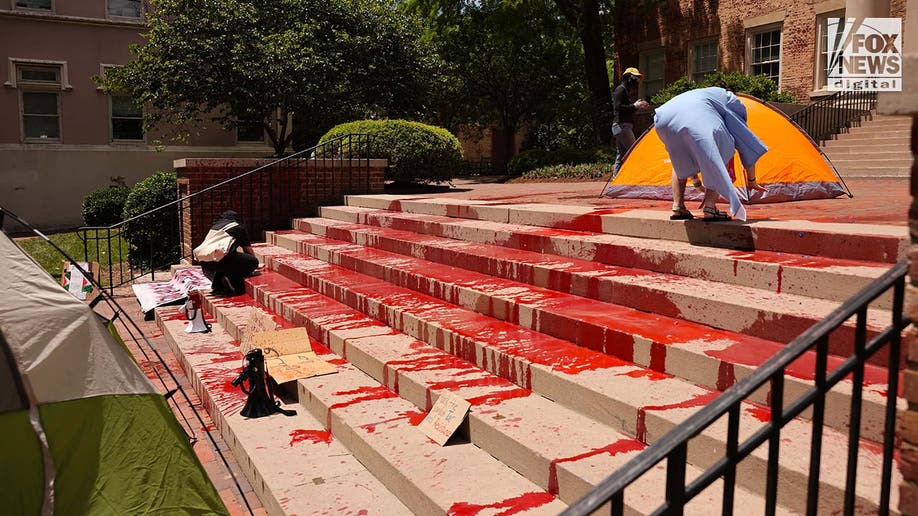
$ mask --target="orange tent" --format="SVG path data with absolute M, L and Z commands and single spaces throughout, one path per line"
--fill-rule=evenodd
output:
M 804 131 L 780 111 L 768 104 L 750 96 L 738 94 L 747 110 L 749 127 L 769 148 L 756 165 L 758 184 L 766 188 L 765 192 L 755 191 L 750 194 L 746 189 L 745 176 L 738 154 L 734 154 L 733 162 L 728 165 L 740 198 L 752 203 L 779 202 L 797 200 L 833 198 L 843 194 L 852 195 L 825 155 Z M 641 137 L 629 151 L 618 173 L 604 190 L 603 196 L 614 198 L 634 198 L 672 200 L 671 174 L 672 170 L 668 154 L 652 126 Z M 703 194 L 689 185 L 686 190 L 686 200 L 700 200 Z

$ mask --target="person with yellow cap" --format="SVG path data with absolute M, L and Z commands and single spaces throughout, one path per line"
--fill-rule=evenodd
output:
M 616 142 L 617 154 L 613 170 L 613 177 L 617 174 L 622 164 L 624 157 L 635 141 L 635 136 L 633 130 L 633 116 L 636 110 L 649 108 L 649 104 L 642 99 L 634 100 L 632 95 L 636 96 L 637 86 L 642 75 L 637 68 L 629 67 L 623 72 L 621 82 L 613 91 L 613 104 L 614 108 L 612 132 Z

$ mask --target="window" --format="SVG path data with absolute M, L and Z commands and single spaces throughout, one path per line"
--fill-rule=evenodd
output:
M 769 27 L 750 34 L 747 40 L 747 47 L 751 55 L 749 61 L 751 75 L 757 75 L 762 74 L 780 84 L 781 27 Z
M 828 68 L 830 64 L 830 58 L 829 54 L 830 46 L 829 38 L 830 26 L 833 26 L 832 31 L 839 39 L 842 34 L 842 30 L 834 30 L 841 28 L 836 24 L 844 23 L 845 10 L 842 9 L 817 16 L 816 55 L 815 57 L 816 69 L 814 74 L 815 82 L 814 86 L 816 90 L 821 90 L 826 88 L 827 84 Z M 840 73 L 842 64 L 840 59 L 837 64 Z
M 15 64 L 16 70 L 16 82 L 21 91 L 20 95 L 23 139 L 27 141 L 40 142 L 60 141 L 60 110 L 61 66 L 37 64 L 23 64 Z
M 694 44 L 690 47 L 689 66 L 691 79 L 696 82 L 700 82 L 708 75 L 717 71 L 718 67 L 718 43 L 716 39 Z
M 132 18 L 141 18 L 143 14 L 143 8 L 140 0 L 108 0 L 108 12 L 109 16 Z
M 264 143 L 264 127 L 262 122 L 258 121 L 240 121 L 237 125 L 237 138 L 238 142 L 251 142 Z
M 641 85 L 643 91 L 641 95 L 645 100 L 649 99 L 664 87 L 664 73 L 665 55 L 662 50 L 642 54 L 640 61 L 642 65 L 640 69 L 644 76 Z
M 111 116 L 112 140 L 117 141 L 144 141 L 143 126 L 143 115 L 142 108 L 135 103 L 129 96 L 123 95 L 111 95 Z
M 40 10 L 45 10 L 49 11 L 52 10 L 52 0 L 15 0 L 15 7 L 18 8 Z

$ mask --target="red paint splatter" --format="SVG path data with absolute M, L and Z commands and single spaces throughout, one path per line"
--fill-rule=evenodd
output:
M 752 405 L 746 407 L 745 411 L 760 421 L 767 424 L 771 419 L 771 413 L 769 407 L 762 406 L 754 404 L 750 404 Z
M 501 501 L 490 504 L 474 504 L 466 502 L 456 502 L 449 509 L 447 514 L 451 516 L 470 516 L 477 515 L 487 510 L 501 511 L 495 512 L 488 511 L 488 514 L 493 514 L 496 516 L 508 516 L 530 510 L 552 502 L 556 499 L 551 493 L 545 492 L 529 492 L 513 498 L 509 498 Z
M 304 441 L 308 441 L 315 444 L 318 443 L 323 442 L 330 445 L 333 438 L 329 430 L 313 430 L 297 429 L 290 432 L 291 439 L 290 444 L 291 447 Z
M 384 424 L 407 419 L 412 426 L 417 426 L 427 417 L 427 412 L 419 411 L 403 411 L 396 417 L 374 423 L 366 424 L 359 426 L 369 433 L 375 433 L 377 426 Z
M 503 391 L 498 391 L 467 399 L 468 402 L 473 406 L 482 406 L 480 405 L 494 406 L 511 399 L 522 398 L 531 395 L 531 391 L 523 388 L 516 388 Z
M 713 391 L 693 397 L 684 401 L 667 405 L 651 406 L 645 406 L 638 409 L 636 428 L 636 436 L 639 441 L 647 443 L 646 413 L 649 411 L 658 411 L 698 407 L 706 405 L 712 401 L 722 393 Z
M 368 401 L 372 401 L 396 397 L 399 396 L 385 386 L 368 386 L 346 391 L 333 392 L 333 396 L 340 396 L 359 395 L 349 400 L 333 404 L 329 407 L 329 411 L 346 407 Z
M 777 274 L 777 282 L 776 293 L 780 294 L 782 290 L 783 272 L 783 265 L 779 265 L 778 267 Z
M 727 362 L 721 361 L 719 365 L 716 387 L 719 391 L 724 391 L 736 382 L 734 364 Z
M 641 369 L 636 369 L 622 373 L 619 373 L 615 376 L 624 376 L 632 378 L 646 378 L 653 381 L 657 381 L 672 378 L 672 375 L 662 373 L 649 369 L 639 368 Z
M 567 462 L 575 462 L 587 458 L 608 453 L 611 457 L 621 453 L 644 450 L 645 445 L 637 440 L 628 438 L 626 439 L 621 439 L 609 445 L 600 448 L 596 448 L 578 455 L 561 458 L 557 458 L 551 461 L 550 466 L 548 486 L 548 491 L 554 495 L 558 494 L 557 464 Z

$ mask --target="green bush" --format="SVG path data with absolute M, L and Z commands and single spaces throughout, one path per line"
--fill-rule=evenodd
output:
M 130 192 L 130 188 L 120 185 L 99 189 L 89 194 L 83 199 L 81 210 L 86 226 L 110 226 L 121 221 L 125 203 Z
M 616 152 L 613 148 L 606 146 L 601 146 L 589 150 L 566 148 L 550 151 L 539 149 L 533 149 L 521 152 L 509 161 L 507 167 L 508 173 L 512 175 L 520 175 L 538 169 L 558 165 L 575 165 L 589 163 L 614 163 Z
M 693 89 L 714 86 L 725 86 L 736 93 L 743 93 L 766 101 L 777 102 L 794 102 L 794 97 L 785 92 L 780 92 L 776 83 L 764 75 L 749 76 L 740 72 L 734 72 L 727 74 L 720 72 L 715 72 L 704 77 L 702 81 L 698 83 L 684 77 L 678 79 L 666 87 L 651 98 L 651 104 L 660 105 L 677 95 Z
M 176 263 L 180 259 L 179 244 L 179 225 L 177 204 L 128 222 L 124 225 L 121 235 L 130 245 L 129 258 L 131 266 L 137 268 L 158 268 Z M 157 172 L 135 185 L 128 196 L 124 208 L 123 217 L 126 221 L 177 199 L 177 187 L 176 174 L 172 172 Z
M 598 163 L 587 163 L 574 165 L 566 164 L 543 167 L 524 173 L 521 178 L 528 179 L 557 180 L 561 179 L 584 180 L 599 180 L 611 176 L 613 170 L 614 164 L 597 162 Z
M 386 158 L 388 162 L 387 180 L 426 183 L 451 180 L 462 168 L 462 149 L 459 140 L 446 129 L 417 122 L 402 120 L 363 120 L 342 124 L 334 127 L 320 138 L 320 143 L 348 134 L 367 134 L 371 136 L 371 144 L 370 156 L 376 158 Z M 363 148 L 343 148 L 333 154 L 346 156 L 360 152 L 361 157 L 366 155 Z

